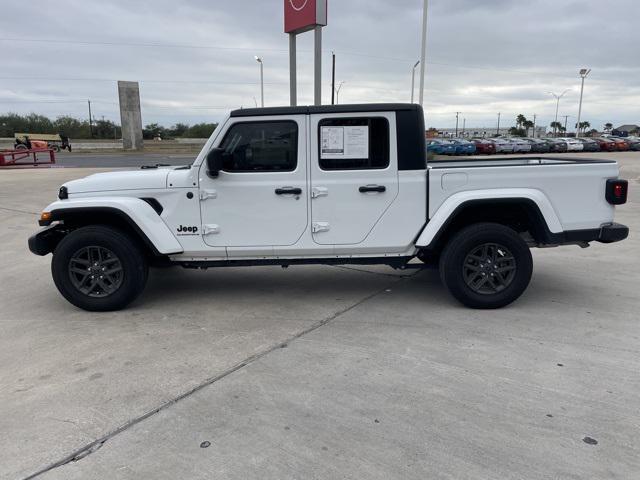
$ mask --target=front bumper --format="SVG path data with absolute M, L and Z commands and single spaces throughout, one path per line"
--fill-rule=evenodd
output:
M 28 246 L 30 251 L 36 255 L 43 256 L 53 251 L 58 243 L 65 234 L 62 230 L 62 226 L 59 224 L 54 224 L 42 229 L 28 239 Z

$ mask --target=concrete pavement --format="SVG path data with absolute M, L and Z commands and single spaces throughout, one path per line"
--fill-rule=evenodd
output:
M 202 272 L 173 269 L 153 271 L 146 292 L 128 311 L 93 315 L 68 305 L 52 286 L 47 259 L 28 254 L 25 239 L 35 228 L 36 213 L 54 197 L 60 182 L 92 172 L 69 169 L 1 172 L 0 240 L 5 248 L 0 261 L 0 427 L 0 478 L 22 478 L 47 470 L 39 478 L 382 478 L 633 478 L 640 469 L 640 448 L 636 443 L 640 421 L 640 357 L 638 320 L 640 267 L 638 253 L 640 154 L 626 154 L 622 173 L 632 181 L 630 203 L 618 209 L 618 220 L 631 226 L 632 236 L 621 244 L 534 250 L 534 277 L 526 294 L 512 306 L 498 311 L 472 311 L 458 306 L 442 288 L 434 270 L 413 275 L 384 268 L 311 267 L 222 269 Z

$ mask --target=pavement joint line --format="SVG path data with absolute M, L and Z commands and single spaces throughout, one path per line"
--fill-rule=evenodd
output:
M 4 207 L 0 207 L 0 210 L 10 211 L 12 212 L 28 214 L 37 215 L 40 213 L 28 211 L 17 209 L 10 208 Z
M 290 343 L 330 323 L 336 319 L 388 290 L 389 284 L 377 290 L 345 308 L 336 312 L 329 316 L 314 323 L 301 331 L 274 345 L 262 351 L 250 356 L 217 375 L 208 379 L 189 390 L 145 413 L 128 421 L 111 432 L 89 443 L 57 461 L 23 478 L 23 480 L 30 480 L 69 463 L 81 460 L 98 450 L 109 440 L 141 422 L 166 409 L 186 398 L 238 371 L 273 352 L 286 347 Z M 409 277 L 394 276 L 398 281 L 393 283 L 398 283 Z

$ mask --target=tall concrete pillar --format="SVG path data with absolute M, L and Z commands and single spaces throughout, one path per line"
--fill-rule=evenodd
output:
M 133 149 L 138 150 L 143 148 L 142 123 L 140 101 L 139 86 L 138 82 L 128 81 L 118 81 L 118 90 L 122 130 L 123 148 L 127 150 Z

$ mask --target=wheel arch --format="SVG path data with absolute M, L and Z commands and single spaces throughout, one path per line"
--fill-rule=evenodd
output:
M 511 228 L 520 233 L 528 232 L 537 244 L 551 244 L 554 240 L 554 230 L 561 230 L 560 224 L 550 204 L 544 205 L 546 216 L 537 201 L 530 197 L 521 197 L 515 196 L 500 198 L 480 198 L 464 200 L 453 206 L 442 205 L 425 228 L 416 242 L 418 248 L 431 252 L 440 252 L 450 237 L 465 227 L 474 223 L 489 222 L 501 224 Z M 547 219 L 551 216 L 550 223 Z
M 128 233 L 143 249 L 151 257 L 158 257 L 183 252 L 182 247 L 158 214 L 149 203 L 139 199 L 129 199 L 136 201 L 135 208 L 125 204 L 123 209 L 115 205 L 59 205 L 65 201 L 56 202 L 46 209 L 51 213 L 50 217 L 44 225 L 59 222 L 35 235 L 34 243 L 38 243 L 40 248 L 38 254 L 42 255 L 54 250 L 57 244 L 67 233 L 81 227 L 92 225 L 107 225 Z

